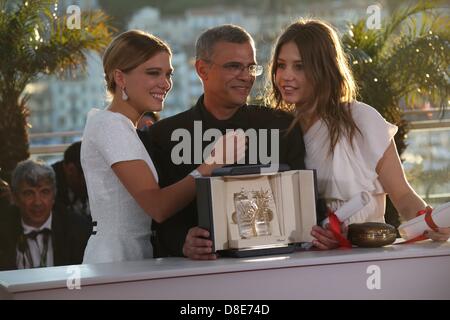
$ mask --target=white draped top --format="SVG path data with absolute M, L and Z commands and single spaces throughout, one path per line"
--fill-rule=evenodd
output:
M 361 133 L 357 132 L 353 139 L 353 147 L 345 136 L 340 138 L 335 146 L 333 155 L 329 152 L 330 146 L 329 132 L 325 122 L 320 119 L 308 130 L 304 136 L 306 151 L 305 165 L 307 169 L 316 169 L 319 197 L 325 199 L 327 206 L 334 210 L 338 209 L 343 203 L 359 192 L 366 191 L 371 194 L 371 200 L 368 205 L 349 219 L 346 224 L 370 221 L 375 222 L 384 222 L 384 218 L 386 195 L 375 171 L 378 162 L 383 155 L 397 131 L 397 126 L 389 123 L 373 108 L 366 104 L 357 101 L 351 104 L 352 116 Z

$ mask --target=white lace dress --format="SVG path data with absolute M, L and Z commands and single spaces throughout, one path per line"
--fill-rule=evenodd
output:
M 89 112 L 83 136 L 81 151 L 81 161 L 86 181 L 92 218 L 97 224 L 97 233 L 90 236 L 84 255 L 83 263 L 95 263 L 132 260 L 140 260 L 154 257 L 150 240 L 151 218 L 138 204 L 125 188 L 113 171 L 111 167 L 114 163 L 139 159 L 143 160 L 148 164 L 157 182 L 158 177 L 153 163 L 144 146 L 137 135 L 136 130 L 132 123 L 128 118 L 121 114 L 105 110 L 94 109 Z
M 397 130 L 396 126 L 389 123 L 372 107 L 360 102 L 354 102 L 351 106 L 352 116 L 362 135 L 357 132 L 354 138 L 353 150 L 347 138 L 341 138 L 337 143 L 334 150 L 334 156 L 329 155 L 329 148 L 330 144 L 328 128 L 322 120 L 318 120 L 307 132 L 304 137 L 306 152 L 305 164 L 307 169 L 317 169 L 317 176 L 319 197 L 324 198 L 328 207 L 334 210 L 338 209 L 343 203 L 359 192 L 368 191 L 371 195 L 371 200 L 368 205 L 349 219 L 346 223 L 377 222 L 384 222 L 386 195 L 379 181 L 375 168 L 389 145 Z

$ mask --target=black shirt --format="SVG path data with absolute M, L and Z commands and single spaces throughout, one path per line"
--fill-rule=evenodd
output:
M 271 156 L 271 129 L 279 129 L 279 163 L 288 164 L 291 169 L 304 169 L 304 162 L 305 148 L 300 128 L 296 126 L 288 132 L 288 129 L 292 122 L 293 118 L 289 113 L 283 111 L 261 106 L 249 105 L 242 106 L 229 120 L 219 120 L 207 111 L 203 103 L 202 95 L 194 107 L 184 112 L 157 122 L 145 131 L 137 131 L 154 163 L 159 177 L 159 184 L 162 188 L 175 183 L 187 176 L 190 172 L 200 165 L 203 160 L 194 164 L 194 160 L 198 160 L 199 156 L 195 159 L 194 150 L 194 141 L 199 141 L 207 129 L 218 129 L 223 133 L 228 129 L 241 129 L 245 131 L 252 129 L 267 129 L 267 151 L 262 152 L 262 157 Z M 154 236 L 152 239 L 155 257 L 177 256 L 183 256 L 182 249 L 188 230 L 192 227 L 197 225 L 197 215 L 195 199 L 185 208 L 164 222 L 159 224 L 153 221 L 152 226 Z M 173 131 L 177 129 L 183 129 L 191 135 L 191 145 L 189 157 L 191 161 L 187 164 L 174 164 L 171 157 L 172 149 L 182 141 L 178 139 L 171 140 Z M 264 164 L 265 160 L 257 153 L 256 164 Z M 249 148 L 246 157 L 246 164 L 255 164 L 248 161 L 255 157 L 249 157 Z M 212 141 L 202 141 L 203 148 L 209 145 Z M 259 144 L 260 136 L 256 135 Z

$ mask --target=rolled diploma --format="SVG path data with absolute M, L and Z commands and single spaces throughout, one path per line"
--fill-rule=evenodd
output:
M 365 191 L 359 193 L 354 196 L 348 201 L 343 204 L 335 213 L 337 217 L 341 223 L 348 219 L 355 214 L 364 208 L 370 201 L 370 194 Z M 328 222 L 329 224 L 329 219 L 327 218 L 322 221 L 322 227 L 325 227 Z
M 414 238 L 423 234 L 427 230 L 432 230 L 425 221 L 425 215 L 420 215 L 413 219 L 401 224 L 398 229 L 400 235 L 403 239 L 408 240 Z M 431 213 L 432 219 L 437 226 L 441 228 L 450 227 L 450 201 L 435 208 Z

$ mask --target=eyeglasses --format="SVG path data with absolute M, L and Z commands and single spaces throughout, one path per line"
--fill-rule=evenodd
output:
M 259 65 L 253 64 L 246 66 L 241 63 L 235 62 L 230 62 L 220 66 L 230 74 L 234 76 L 241 74 L 244 70 L 248 71 L 249 75 L 254 77 L 259 76 L 263 73 L 263 66 Z M 216 63 L 206 60 L 205 61 L 212 64 L 216 64 Z

